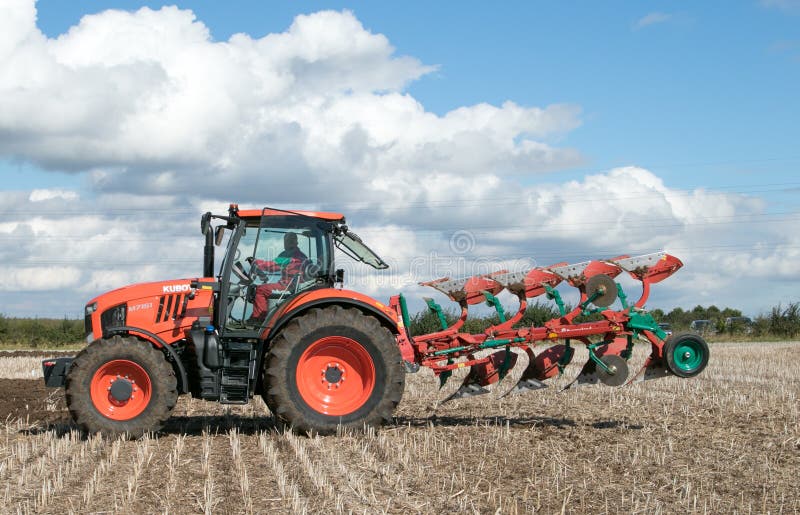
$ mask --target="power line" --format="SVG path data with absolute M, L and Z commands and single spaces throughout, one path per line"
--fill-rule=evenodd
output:
M 499 197 L 467 198 L 415 201 L 400 201 L 393 203 L 387 203 L 383 201 L 346 202 L 333 204 L 324 202 L 314 205 L 331 206 L 336 210 L 344 208 L 352 213 L 392 210 L 401 210 L 410 207 L 458 208 L 470 204 L 483 204 L 489 202 L 536 200 L 519 194 Z M 789 189 L 800 188 L 800 180 L 791 182 L 727 185 L 716 186 L 712 188 L 700 186 L 672 190 L 668 193 L 654 192 L 643 195 L 634 195 L 614 197 L 613 201 L 659 198 L 676 198 L 694 195 L 699 191 L 708 194 L 728 192 L 747 194 L 758 193 L 785 192 Z M 45 215 L 73 215 L 78 216 L 93 215 L 116 216 L 145 213 L 160 214 L 200 214 L 202 210 L 191 208 L 153 208 L 149 207 L 121 208 L 116 207 L 105 210 L 55 210 L 37 209 L 35 213 Z M 570 197 L 537 204 L 538 206 L 557 205 L 579 202 L 601 202 L 609 200 L 590 194 L 584 195 L 571 195 Z M 1 214 L 19 214 L 19 211 L 5 211 L 0 209 Z M 341 184 L 341 181 L 332 180 L 331 183 Z M 370 207 L 379 202 L 381 207 Z M 278 202 L 274 205 L 285 204 L 285 202 Z M 26 218 L 30 218 L 30 213 L 26 213 Z M 326 181 L 314 181 L 318 184 Z
M 595 255 L 597 259 L 619 255 L 624 249 L 587 251 L 578 249 L 567 254 L 562 250 L 553 251 L 547 250 L 535 250 L 529 253 L 507 254 L 500 256 L 485 254 L 462 254 L 454 253 L 450 255 L 435 253 L 434 258 L 456 258 L 468 260 L 491 259 L 502 260 L 561 256 L 565 257 L 576 256 Z M 112 265 L 118 267 L 140 267 L 157 265 L 179 265 L 190 264 L 199 266 L 200 258 L 194 259 L 146 261 L 114 261 L 92 260 L 48 259 L 34 259 L 9 264 L 16 267 L 51 265 Z M 787 245 L 776 243 L 736 243 L 731 244 L 697 245 L 678 247 L 669 246 L 669 251 L 698 251 L 715 250 L 719 253 L 730 254 L 743 250 L 773 251 L 779 249 L 800 249 L 800 245 L 791 244 Z M 662 251 L 664 247 L 638 247 L 629 252 L 649 253 Z M 513 242 L 506 242 L 507 245 L 513 245 Z
M 590 228 L 594 226 L 606 227 L 620 225 L 624 228 L 655 228 L 684 227 L 689 229 L 697 227 L 733 224 L 741 225 L 751 224 L 793 222 L 800 220 L 800 214 L 794 210 L 770 213 L 742 214 L 713 216 L 700 218 L 701 221 L 681 222 L 674 217 L 646 218 L 636 217 L 638 221 L 632 222 L 622 218 L 563 223 L 546 223 L 547 229 L 538 229 L 539 225 L 535 222 L 511 225 L 472 225 L 444 226 L 422 229 L 415 229 L 414 233 L 438 233 L 450 230 L 468 230 L 475 234 L 495 234 L 507 232 L 543 233 L 578 227 Z M 52 236 L 48 235 L 26 236 L 0 235 L 0 241 L 90 242 L 85 236 Z M 175 237 L 118 238 L 110 236 L 90 239 L 94 243 L 152 243 L 175 242 Z M 356 231 L 361 234 L 386 233 L 386 229 L 372 229 L 364 228 Z M 193 241 L 194 238 L 181 236 L 182 240 Z
M 753 193 L 786 192 L 787 188 L 800 188 L 800 182 L 775 183 L 769 188 L 758 188 L 742 186 L 731 187 L 726 192 L 725 188 L 704 189 L 697 187 L 691 190 L 678 190 L 667 193 L 655 192 L 642 195 L 616 196 L 610 199 L 606 197 L 600 198 L 596 195 L 573 195 L 549 201 L 534 203 L 538 207 L 579 203 L 605 202 L 612 201 L 644 200 L 656 198 L 661 199 L 671 199 L 692 196 L 702 189 L 703 193 L 709 194 L 722 193 L 740 193 L 744 194 Z M 481 205 L 494 202 L 512 201 L 525 202 L 534 201 L 538 199 L 525 196 L 515 195 L 504 197 L 464 198 L 441 200 L 411 201 L 393 204 L 388 204 L 382 201 L 378 202 L 361 202 L 365 206 L 380 203 L 379 207 L 354 207 L 355 203 L 347 204 L 349 215 L 365 212 L 377 212 L 391 210 L 403 210 L 410 207 L 453 208 L 460 208 L 472 205 Z
M 777 215 L 769 214 L 761 214 L 759 215 L 732 215 L 721 217 L 708 217 L 707 220 L 718 218 L 729 220 L 698 222 L 679 222 L 658 224 L 658 222 L 674 221 L 674 218 L 663 218 L 645 219 L 638 222 L 628 222 L 623 219 L 577 222 L 557 224 L 546 224 L 548 229 L 536 229 L 537 225 L 533 223 L 517 225 L 499 225 L 466 226 L 462 225 L 427 229 L 415 229 L 414 233 L 429 232 L 436 233 L 451 230 L 466 230 L 474 234 L 501 234 L 505 232 L 523 232 L 527 234 L 534 234 L 552 232 L 559 232 L 565 229 L 579 227 L 590 228 L 596 226 L 602 227 L 617 226 L 624 228 L 654 228 L 683 227 L 688 229 L 706 226 L 734 224 L 740 225 L 749 224 L 791 222 L 800 220 L 800 215 L 755 220 L 739 219 L 739 217 L 747 218 L 752 217 L 772 217 Z M 356 231 L 360 234 L 385 233 L 385 229 L 363 229 Z

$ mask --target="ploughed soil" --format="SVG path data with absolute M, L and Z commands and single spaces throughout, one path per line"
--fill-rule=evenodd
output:
M 63 389 L 56 389 L 46 388 L 43 380 L 7 379 L 0 378 L 0 420 L 20 419 L 32 424 L 49 424 L 64 421 L 66 424 L 69 420 L 69 414 L 66 408 Z
M 73 356 L 77 354 L 79 350 L 33 350 L 17 349 L 15 350 L 0 350 L 0 358 L 21 357 L 40 357 L 44 359 L 52 357 Z

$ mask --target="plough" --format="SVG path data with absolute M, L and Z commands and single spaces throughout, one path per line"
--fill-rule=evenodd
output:
M 651 285 L 666 279 L 682 267 L 682 262 L 674 256 L 661 252 L 631 257 L 625 255 L 606 260 L 598 260 L 572 264 L 562 263 L 515 272 L 502 271 L 458 279 L 443 278 L 422 283 L 443 293 L 460 307 L 460 317 L 448 326 L 442 307 L 431 299 L 425 299 L 431 312 L 436 313 L 442 329 L 428 334 L 412 336 L 407 332 L 398 336 L 401 352 L 408 368 L 415 370 L 422 366 L 430 368 L 444 385 L 456 369 L 471 367 L 460 388 L 442 402 L 489 393 L 486 387 L 502 380 L 517 363 L 517 355 L 512 349 L 520 349 L 528 355 L 528 364 L 518 381 L 505 395 L 546 388 L 545 380 L 559 376 L 573 359 L 575 343 L 587 346 L 589 358 L 578 375 L 565 389 L 579 385 L 602 383 L 611 387 L 673 374 L 682 377 L 692 377 L 700 373 L 708 363 L 709 351 L 706 342 L 696 334 L 686 333 L 669 336 L 644 308 L 649 296 Z M 529 300 L 543 296 L 554 301 L 561 315 L 538 327 L 517 327 L 527 308 Z M 469 306 L 484 303 L 495 309 L 499 322 L 479 334 L 460 332 L 468 316 Z M 640 370 L 630 378 L 628 364 L 636 339 L 649 341 L 652 352 Z M 621 285 L 613 280 L 625 271 L 643 285 L 639 300 L 631 303 Z M 579 290 L 581 296 L 577 305 L 569 311 L 556 287 L 563 282 Z M 508 318 L 497 296 L 504 289 L 519 299 L 518 311 Z M 409 319 L 405 299 L 402 294 L 392 298 L 391 305 L 409 328 Z M 599 314 L 599 320 L 579 323 L 576 318 Z M 533 348 L 550 344 L 537 354 Z M 618 299 L 620 308 L 611 309 Z

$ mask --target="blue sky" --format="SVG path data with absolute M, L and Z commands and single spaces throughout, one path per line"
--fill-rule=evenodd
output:
M 5 73 L 20 82 L 7 81 L 7 119 L 0 118 L 0 168 L 8 205 L 60 215 L 90 211 L 109 239 L 121 221 L 113 216 L 122 196 L 146 218 L 146 200 L 156 195 L 164 205 L 196 210 L 233 201 L 340 208 L 379 239 L 374 246 L 392 249 L 396 242 L 381 241 L 389 230 L 408 231 L 413 239 L 398 266 L 418 253 L 445 252 L 450 230 L 473 230 L 483 240 L 477 257 L 532 254 L 545 261 L 562 249 L 568 259 L 591 259 L 593 252 L 622 252 L 678 249 L 687 264 L 685 278 L 653 301 L 660 307 L 713 303 L 740 306 L 753 314 L 776 303 L 796 301 L 800 208 L 800 130 L 800 2 L 785 0 L 726 2 L 560 2 L 448 3 L 197 1 L 176 2 L 181 13 L 189 9 L 212 36 L 191 73 L 214 78 L 203 66 L 234 66 L 263 50 L 262 58 L 273 60 L 275 49 L 256 49 L 232 62 L 220 61 L 212 42 L 228 42 L 233 34 L 245 33 L 250 41 L 289 35 L 304 69 L 276 60 L 271 66 L 291 76 L 303 92 L 301 100 L 254 99 L 245 90 L 260 64 L 233 70 L 244 78 L 213 90 L 175 93 L 172 99 L 199 98 L 195 111 L 209 115 L 170 119 L 171 127 L 144 134 L 154 142 L 152 150 L 129 137 L 117 140 L 92 134 L 99 113 L 120 110 L 120 117 L 130 116 L 142 105 L 102 88 L 105 80 L 121 89 L 114 63 L 142 65 L 128 84 L 137 93 L 162 80 L 145 65 L 154 61 L 167 77 L 181 77 L 185 67 L 155 46 L 114 43 L 114 31 L 151 25 L 186 29 L 189 23 L 161 8 L 163 2 L 39 0 L 36 27 L 47 38 L 47 48 L 31 38 L 24 44 L 55 56 L 41 76 L 54 78 L 30 92 L 25 60 L 7 61 Z M 182 267 L 109 266 L 104 271 L 62 270 L 69 265 L 43 258 L 38 249 L 6 265 L 13 275 L 31 273 L 37 263 L 48 263 L 50 273 L 73 278 L 62 288 L 35 287 L 36 295 L 53 292 L 45 314 L 74 311 L 88 295 L 121 281 L 152 280 L 180 273 Z M 245 109 L 234 113 L 203 104 L 202 98 L 227 100 L 255 111 L 318 109 L 322 98 L 332 106 L 302 119 L 283 114 L 249 131 L 267 137 L 247 144 L 220 140 L 220 135 L 252 123 Z M 367 151 L 346 137 L 315 155 L 295 146 L 299 140 L 327 146 L 326 135 L 347 127 L 371 143 Z M 38 300 L 21 307 L 10 301 L 25 281 L 0 284 L 0 312 L 31 314 Z M 303 49 L 330 33 L 353 43 L 309 61 Z M 320 190 L 290 194 L 279 187 L 281 169 L 307 176 Z M 494 216 L 500 227 L 530 231 L 524 242 L 485 233 L 486 219 Z M 402 276 L 388 288 L 364 286 L 380 296 L 425 279 Z M 613 221 L 614 231 L 595 240 L 599 227 L 581 230 L 590 218 Z M 190 224 L 176 219 L 168 233 L 193 245 L 195 235 L 182 233 Z M 330 66 L 342 68 L 330 78 L 332 93 L 316 91 L 315 79 L 331 72 Z M 48 115 L 46 101 L 64 97 L 65 113 Z M 297 20 L 309 20 L 326 34 L 301 33 Z M 252 195 L 252 176 L 264 181 L 266 194 Z M 275 132 L 287 123 L 302 127 L 303 135 Z M 387 117 L 403 112 L 396 120 L 371 126 L 376 112 Z M 332 176 L 347 186 L 337 191 L 323 187 Z M 144 243 L 152 232 L 139 228 L 131 240 Z M 527 198 L 527 207 L 504 201 L 513 194 Z M 194 48 L 196 40 L 176 36 L 176 45 Z M 110 8 L 130 11 L 128 18 L 102 13 Z M 438 179 L 418 190 L 417 181 L 432 175 Z M 341 120 L 341 109 L 353 109 L 353 121 Z M 197 176 L 223 178 L 216 192 L 212 180 L 197 180 Z M 23 228 L 22 220 L 6 226 L 10 234 Z M 135 116 L 113 130 L 138 125 Z M 762 287 L 765 292 L 745 299 L 744 293 Z M 379 203 L 360 211 L 362 198 Z M 355 147 L 359 157 L 353 163 L 345 159 Z M 12 0 L 21 11 L 30 0 Z M 396 155 L 378 149 L 405 149 Z
M 505 2 L 491 5 L 484 2 L 460 2 L 457 8 L 446 2 L 277 2 L 243 1 L 233 2 L 183 1 L 174 4 L 194 11 L 218 40 L 227 40 L 233 33 L 244 32 L 256 37 L 284 30 L 296 15 L 326 9 L 351 9 L 368 30 L 386 35 L 398 52 L 440 67 L 438 71 L 412 84 L 408 91 L 431 111 L 441 114 L 459 106 L 485 102 L 499 104 L 508 99 L 526 105 L 577 103 L 584 109 L 584 125 L 564 138 L 564 143 L 579 148 L 588 160 L 574 175 L 632 163 L 657 170 L 675 187 L 752 185 L 767 174 L 777 182 L 789 182 L 800 176 L 800 150 L 797 125 L 800 114 L 800 12 L 755 2 Z M 41 30 L 52 38 L 64 33 L 85 14 L 112 8 L 135 10 L 142 6 L 158 7 L 172 3 L 132 1 L 97 1 L 69 2 L 41 0 L 37 3 Z M 653 12 L 663 15 L 643 27 L 638 24 Z

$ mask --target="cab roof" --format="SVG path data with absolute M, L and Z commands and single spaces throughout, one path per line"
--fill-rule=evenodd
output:
M 263 215 L 268 216 L 289 216 L 294 215 L 310 217 L 328 221 L 337 221 L 344 222 L 345 218 L 343 214 L 332 212 L 323 212 L 299 210 L 279 210 L 266 208 L 264 209 L 243 209 L 237 211 L 237 216 L 244 219 L 253 218 L 259 218 Z

